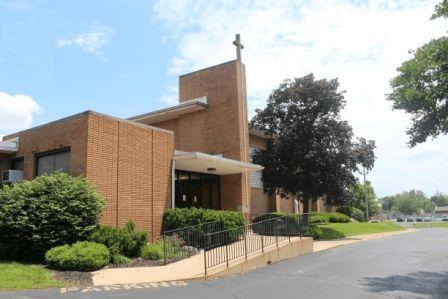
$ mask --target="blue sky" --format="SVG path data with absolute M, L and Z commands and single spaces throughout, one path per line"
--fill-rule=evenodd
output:
M 352 124 L 356 135 L 378 141 L 376 168 L 369 174 L 379 197 L 417 187 L 430 195 L 437 190 L 448 193 L 448 137 L 442 137 L 411 149 L 407 148 L 405 131 L 409 124 L 409 116 L 399 111 L 392 111 L 384 95 L 390 92 L 389 81 L 396 73 L 396 67 L 409 56 L 408 51 L 446 33 L 446 20 L 430 21 L 429 18 L 438 0 L 316 0 L 312 1 L 288 0 L 229 0 L 225 1 L 185 0 L 101 0 L 92 1 L 0 0 L 0 136 L 89 109 L 120 117 L 126 117 L 154 110 L 177 102 L 177 78 L 180 74 L 233 59 L 235 55 L 232 41 L 236 32 L 241 33 L 244 45 L 243 56 L 247 71 L 249 114 L 253 115 L 255 108 L 264 108 L 266 96 L 285 78 L 298 77 L 313 72 L 317 78 L 339 78 L 342 89 L 346 90 L 347 106 L 342 116 Z

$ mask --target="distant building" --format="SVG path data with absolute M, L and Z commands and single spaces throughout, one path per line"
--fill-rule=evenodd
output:
M 448 214 L 448 206 L 439 206 L 435 208 L 435 214 Z

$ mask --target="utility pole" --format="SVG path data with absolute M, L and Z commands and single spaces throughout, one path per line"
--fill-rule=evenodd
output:
M 363 177 L 364 181 L 363 185 L 363 193 L 365 204 L 366 221 L 368 222 L 369 220 L 369 212 L 368 201 L 366 191 L 365 189 L 366 185 L 366 171 L 364 167 L 363 168 Z

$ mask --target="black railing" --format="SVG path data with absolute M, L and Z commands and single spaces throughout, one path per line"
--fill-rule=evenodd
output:
M 248 255 L 259 251 L 263 252 L 268 247 L 276 245 L 278 247 L 281 242 L 291 242 L 291 238 L 296 237 L 309 236 L 308 215 L 300 214 L 282 216 L 274 215 L 266 215 L 266 219 L 247 225 L 237 228 L 206 233 L 203 235 L 204 260 L 205 274 L 207 274 L 207 270 L 213 267 L 224 264 L 229 267 L 229 262 L 238 258 L 244 257 L 247 259 Z
M 222 222 L 218 221 L 214 222 L 210 222 L 173 230 L 164 231 L 162 235 L 163 245 L 163 250 L 164 262 L 165 264 L 185 258 L 188 258 L 198 253 L 202 249 L 204 248 L 204 235 L 224 230 Z

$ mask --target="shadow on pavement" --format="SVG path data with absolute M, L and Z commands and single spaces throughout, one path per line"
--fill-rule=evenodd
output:
M 410 273 L 406 275 L 393 275 L 385 277 L 365 277 L 363 284 L 372 292 L 379 293 L 384 292 L 399 291 L 411 293 L 418 295 L 425 295 L 430 297 L 428 298 L 448 298 L 448 272 L 439 272 L 418 271 L 420 272 Z

